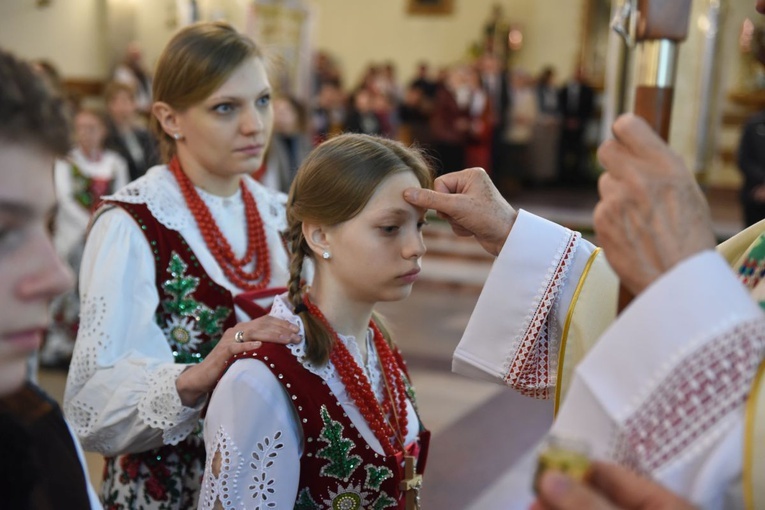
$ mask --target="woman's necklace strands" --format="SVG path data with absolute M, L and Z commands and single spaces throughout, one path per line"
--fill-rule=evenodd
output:
M 190 179 L 183 171 L 176 155 L 168 166 L 178 182 L 186 203 L 194 218 L 207 246 L 228 279 L 239 288 L 248 291 L 265 289 L 269 284 L 271 275 L 268 245 L 262 221 L 253 196 L 242 180 L 240 186 L 247 223 L 247 251 L 241 259 L 236 258 L 229 244 L 212 216 L 208 207 L 199 195 Z M 251 272 L 243 269 L 254 259 L 256 260 L 255 268 Z
M 406 395 L 403 379 L 392 351 L 378 327 L 370 320 L 370 326 L 373 330 L 375 348 L 381 363 L 384 378 L 391 382 L 395 395 L 396 402 L 392 404 L 390 396 L 385 395 L 382 406 L 378 403 L 369 381 L 333 328 L 318 307 L 311 302 L 307 295 L 303 295 L 303 301 L 309 313 L 321 321 L 333 337 L 334 343 L 330 357 L 348 393 L 378 440 L 387 456 L 394 455 L 398 452 L 392 443 L 392 439 L 402 444 L 407 432 Z M 395 404 L 394 414 L 397 418 L 398 430 L 394 430 L 387 416 L 392 409 Z

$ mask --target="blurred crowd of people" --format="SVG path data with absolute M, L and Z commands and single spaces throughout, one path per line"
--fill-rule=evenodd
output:
M 346 87 L 342 76 L 330 56 L 320 53 L 315 62 L 313 92 L 308 129 L 314 144 L 341 132 L 355 132 L 387 136 L 425 147 L 434 159 L 435 166 L 441 174 L 469 167 L 482 167 L 490 174 L 503 192 L 510 193 L 522 185 L 530 186 L 560 184 L 571 186 L 593 182 L 590 172 L 585 130 L 596 109 L 595 93 L 578 70 L 559 87 L 553 67 L 545 67 L 537 78 L 520 68 L 508 69 L 498 57 L 487 54 L 473 60 L 433 71 L 427 62 L 420 63 L 412 80 L 405 85 L 397 80 L 393 63 L 370 64 L 356 86 Z
M 58 160 L 54 170 L 54 181 L 58 207 L 51 224 L 54 245 L 60 258 L 78 274 L 89 223 L 102 197 L 110 194 L 145 173 L 147 169 L 159 162 L 158 143 L 146 126 L 151 104 L 151 75 L 144 63 L 139 46 L 133 43 L 127 48 L 125 59 L 115 67 L 113 74 L 105 85 L 100 101 L 86 101 L 67 90 L 55 65 L 48 61 L 37 61 L 36 68 L 47 80 L 50 85 L 68 99 L 70 113 L 73 119 L 72 148 L 66 157 Z M 76 284 L 70 291 L 57 297 L 51 305 L 51 325 L 40 353 L 40 364 L 47 367 L 67 367 L 72 354 L 79 321 L 79 296 Z

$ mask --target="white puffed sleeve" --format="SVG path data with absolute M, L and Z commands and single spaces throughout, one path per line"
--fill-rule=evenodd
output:
M 123 209 L 115 208 L 103 213 L 93 226 L 86 244 L 80 277 L 81 320 L 65 393 L 64 408 L 67 417 L 85 449 L 97 451 L 107 456 L 144 451 L 167 444 L 178 444 L 198 425 L 202 401 L 197 408 L 184 407 L 177 392 L 175 379 L 188 365 L 176 364 L 164 333 L 154 320 L 159 299 L 155 282 L 155 264 L 147 241 L 136 223 Z
M 266 366 L 259 360 L 246 359 L 235 362 L 221 380 L 212 395 L 204 426 L 207 460 L 198 509 L 213 509 L 217 501 L 226 509 L 253 508 L 293 508 L 297 494 L 300 472 L 300 459 L 302 451 L 302 434 L 296 414 L 284 389 Z

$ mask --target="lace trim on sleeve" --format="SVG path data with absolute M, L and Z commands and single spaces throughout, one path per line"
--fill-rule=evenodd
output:
M 105 451 L 109 442 L 109 437 L 105 437 L 105 433 L 93 434 L 93 428 L 98 415 L 97 410 L 90 404 L 70 396 L 78 394 L 83 387 L 96 371 L 98 353 L 109 340 L 109 336 L 104 327 L 103 322 L 106 312 L 106 300 L 102 297 L 91 297 L 83 294 L 82 300 L 77 347 L 69 368 L 66 392 L 64 402 L 64 407 L 67 419 L 80 440 L 85 449 L 99 451 Z
M 200 499 L 200 509 L 213 509 L 218 501 L 226 509 L 250 508 L 263 509 L 277 508 L 276 495 L 274 487 L 276 480 L 272 472 L 280 452 L 284 447 L 281 431 L 277 431 L 273 437 L 265 437 L 256 443 L 248 456 L 244 455 L 222 427 L 217 430 L 213 445 L 208 445 L 208 455 L 202 487 L 202 495 Z M 247 484 L 246 488 L 238 488 L 238 479 Z M 249 501 L 243 502 L 240 497 L 243 492 Z M 240 476 L 244 469 L 244 476 Z M 219 465 L 214 466 L 219 461 Z
M 723 434 L 744 404 L 760 362 L 765 354 L 765 319 L 759 319 L 731 327 L 699 348 L 698 343 L 669 361 L 618 421 L 621 425 L 613 438 L 611 452 L 613 460 L 649 475 L 670 464 L 694 456 Z
M 206 463 L 200 500 L 200 509 L 213 509 L 218 501 L 226 509 L 233 509 L 242 507 L 238 497 L 237 480 L 235 474 L 241 470 L 243 462 L 241 453 L 230 436 L 220 427 L 215 436 L 213 444 L 208 446 Z M 219 472 L 215 473 L 213 463 L 220 459 Z
M 574 254 L 581 236 L 578 232 L 571 232 L 563 241 L 530 308 L 529 314 L 525 317 L 519 332 L 506 355 L 503 370 L 505 383 L 511 386 L 521 393 L 534 398 L 549 399 L 553 394 L 556 373 L 552 368 L 551 351 L 556 348 L 558 341 L 557 337 L 551 337 L 549 328 L 553 320 L 550 313 L 573 260 Z
M 176 380 L 182 371 L 186 369 L 186 365 L 177 364 L 169 367 L 165 366 L 159 369 L 155 369 L 146 375 L 148 390 L 138 403 L 138 410 L 141 420 L 149 426 L 163 431 L 163 440 L 165 444 L 175 445 L 187 437 L 197 427 L 197 422 L 194 418 L 199 416 L 201 407 L 189 408 L 183 406 L 177 391 Z

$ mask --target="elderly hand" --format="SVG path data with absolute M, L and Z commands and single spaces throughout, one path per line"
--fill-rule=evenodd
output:
M 693 176 L 680 159 L 651 129 L 642 119 L 628 113 L 618 118 L 613 127 L 614 139 L 605 141 L 598 150 L 598 158 L 607 171 L 600 178 L 598 185 L 601 198 L 594 211 L 595 231 L 607 259 L 627 289 L 637 295 L 664 273 L 683 260 L 697 253 L 715 246 L 708 206 Z
M 299 327 L 289 322 L 266 315 L 251 321 L 238 324 L 234 327 L 226 330 L 218 343 L 202 362 L 196 365 L 191 365 L 179 375 L 175 382 L 183 406 L 192 407 L 198 403 L 200 399 L 213 389 L 225 366 L 225 362 L 233 356 L 240 353 L 257 349 L 265 342 L 270 342 L 283 344 L 300 342 Z
M 435 180 L 434 190 L 411 188 L 404 191 L 404 198 L 411 204 L 423 208 L 436 210 L 439 216 L 449 221 L 454 232 L 461 236 L 474 236 L 485 250 L 495 256 L 501 251 L 517 215 L 516 211 L 506 202 L 482 168 L 471 168 L 462 171 L 443 175 Z
M 589 486 L 581 482 L 577 482 L 560 472 L 552 471 L 547 472 L 541 477 L 539 498 L 531 507 L 536 510 L 693 510 L 692 505 L 669 492 L 661 486 L 618 465 L 599 462 L 594 462 L 589 477 Z

